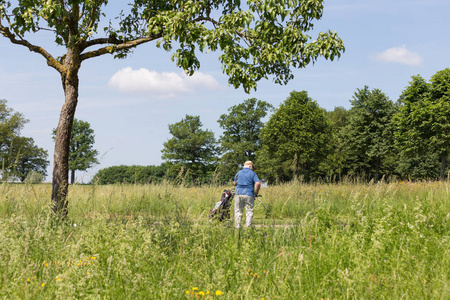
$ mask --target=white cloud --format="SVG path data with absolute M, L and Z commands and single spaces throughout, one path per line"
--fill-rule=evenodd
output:
M 109 80 L 109 85 L 127 93 L 147 93 L 160 98 L 166 98 L 175 96 L 177 94 L 196 91 L 201 89 L 214 90 L 220 88 L 219 84 L 213 76 L 200 72 L 196 72 L 191 76 L 186 75 L 184 72 L 177 73 L 173 72 L 165 72 L 159 73 L 155 71 L 142 68 L 134 71 L 130 66 L 115 73 Z
M 417 53 L 412 52 L 407 49 L 405 45 L 402 46 L 390 48 L 382 52 L 375 55 L 375 59 L 382 61 L 398 63 L 407 65 L 412 66 L 419 66 L 423 64 L 423 60 L 421 56 Z

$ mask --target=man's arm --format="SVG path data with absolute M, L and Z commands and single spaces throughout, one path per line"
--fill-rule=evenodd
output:
M 261 184 L 262 183 L 258 181 L 258 182 L 255 183 L 255 186 L 254 195 L 257 196 L 259 192 Z

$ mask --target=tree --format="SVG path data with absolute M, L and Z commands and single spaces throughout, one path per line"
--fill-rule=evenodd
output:
M 394 137 L 392 121 L 393 116 L 396 110 L 394 103 L 379 89 L 369 90 L 368 85 L 361 89 L 357 89 L 351 101 L 352 106 L 347 124 L 341 132 L 345 143 L 346 163 L 348 166 L 348 171 L 350 175 L 364 175 L 375 180 L 379 179 L 381 175 L 387 175 L 395 169 L 393 164 L 396 160 L 394 145 Z
M 12 167 L 11 174 L 16 177 L 23 183 L 30 173 L 39 173 L 43 175 L 41 176 L 46 176 L 47 174 L 46 170 L 50 162 L 47 160 L 48 156 L 48 152 L 45 150 L 36 146 L 33 139 L 24 137 L 18 137 L 13 145 L 13 151 L 14 155 L 10 159 Z
M 314 170 L 329 152 L 329 142 L 332 136 L 332 127 L 326 116 L 326 112 L 318 106 L 317 102 L 311 99 L 308 95 L 306 91 L 299 92 L 293 91 L 274 113 L 261 131 L 261 142 L 264 147 L 258 156 L 258 164 L 265 165 L 273 168 L 277 175 L 277 180 L 279 183 L 283 170 L 292 169 L 292 178 L 297 179 L 298 175 L 303 175 L 308 179 Z
M 28 121 L 21 113 L 15 111 L 7 106 L 7 100 L 0 100 L 0 148 L 1 172 L 3 181 L 11 179 L 18 179 L 23 182 L 29 173 L 33 171 L 46 175 L 46 169 L 49 163 L 47 159 L 48 154 L 45 150 L 36 146 L 33 139 L 20 136 L 20 132 L 23 127 Z
M 69 154 L 69 169 L 71 172 L 71 184 L 75 183 L 75 171 L 85 171 L 90 168 L 94 165 L 99 163 L 97 159 L 98 151 L 92 148 L 95 142 L 94 130 L 90 128 L 90 124 L 89 123 L 75 118 L 71 132 Z M 55 128 L 53 131 L 53 139 L 55 139 L 57 130 Z
M 202 124 L 199 116 L 194 116 L 186 115 L 186 117 L 179 122 L 169 125 L 169 132 L 173 137 L 164 143 L 164 147 L 162 151 L 162 158 L 167 161 L 178 166 L 183 166 L 188 170 L 194 181 L 198 178 L 205 175 L 207 170 L 207 167 L 217 161 L 217 157 L 218 151 L 215 138 L 213 132 L 208 130 L 201 130 Z
M 394 115 L 393 120 L 395 127 L 395 143 L 400 152 L 400 157 L 398 171 L 402 177 L 408 177 L 413 179 L 432 178 L 436 176 L 434 163 L 429 163 L 435 159 L 427 159 L 431 153 L 429 147 L 430 142 L 429 139 L 431 134 L 429 130 L 428 126 L 423 126 L 425 121 L 428 117 L 429 111 L 427 103 L 425 100 L 428 96 L 430 92 L 430 87 L 426 80 L 419 76 L 411 76 L 412 80 L 402 93 L 399 98 L 398 102 L 399 106 L 398 112 Z
M 260 144 L 259 134 L 264 124 L 262 120 L 267 114 L 267 112 L 273 109 L 273 106 L 266 102 L 253 98 L 245 100 L 243 103 L 230 107 L 227 114 L 222 114 L 218 122 L 224 131 L 219 140 L 221 144 L 221 150 L 223 154 L 222 159 L 222 166 L 231 172 L 224 172 L 228 175 L 236 173 L 238 166 L 248 160 L 254 161 L 255 157 L 255 153 L 258 149 Z
M 439 157 L 440 165 L 440 170 L 439 174 L 440 180 L 444 180 L 447 161 L 449 155 L 450 141 L 450 68 L 435 73 L 430 80 L 431 84 L 431 94 L 430 92 L 431 104 L 432 128 L 433 134 L 430 139 L 431 145 L 430 145 L 434 151 Z
M 433 177 L 435 165 L 433 162 L 433 157 L 438 158 L 440 166 L 439 169 L 439 177 L 442 181 L 445 175 L 445 171 L 449 154 L 450 140 L 450 68 L 435 73 L 428 84 L 421 76 L 412 76 L 412 80 L 409 85 L 402 93 L 399 100 L 400 106 L 399 112 L 395 115 L 396 133 L 396 140 L 404 158 L 402 166 L 409 174 L 413 173 L 418 177 Z
M 331 111 L 327 111 L 327 116 L 332 125 L 333 130 L 332 137 L 329 142 L 331 146 L 332 150 L 324 161 L 321 162 L 319 167 L 321 175 L 325 176 L 331 179 L 345 175 L 344 170 L 346 169 L 345 158 L 346 156 L 344 147 L 345 143 L 340 133 L 343 128 L 347 125 L 349 114 L 349 110 L 339 106 L 340 107 L 336 107 Z
M 320 32 L 315 40 L 305 33 L 313 29 L 313 23 L 322 17 L 323 1 L 252 1 L 226 0 L 184 1 L 180 0 L 148 1 L 134 0 L 118 17 L 118 21 L 110 21 L 108 26 L 104 27 L 104 35 L 99 34 L 99 25 L 105 23 L 103 11 L 108 4 L 107 0 L 90 1 L 74 0 L 49 1 L 45 0 L 17 1 L 0 0 L 0 34 L 14 44 L 26 47 L 31 51 L 42 55 L 49 66 L 59 72 L 65 96 L 65 101 L 61 110 L 55 142 L 52 195 L 52 211 L 63 218 L 67 215 L 68 167 L 70 135 L 78 99 L 79 80 L 78 75 L 82 62 L 106 54 L 111 54 L 122 59 L 135 47 L 156 40 L 156 45 L 170 51 L 174 48 L 172 59 L 191 76 L 200 66 L 198 52 L 219 50 L 224 53 L 219 57 L 224 71 L 229 77 L 229 83 L 235 87 L 242 86 L 246 92 L 256 88 L 256 81 L 273 75 L 275 83 L 284 84 L 293 78 L 292 68 L 302 68 L 322 57 L 332 60 L 340 56 L 344 49 L 342 41 L 335 32 Z M 54 33 L 56 45 L 66 47 L 66 53 L 58 56 L 52 54 L 43 47 L 32 43 L 28 37 L 50 31 Z

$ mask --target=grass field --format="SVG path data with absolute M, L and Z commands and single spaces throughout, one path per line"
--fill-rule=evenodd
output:
M 399 182 L 390 184 L 289 184 L 261 189 L 262 199 L 267 210 L 256 200 L 255 205 L 255 228 L 235 230 L 230 222 L 208 223 L 208 212 L 220 198 L 223 187 L 184 188 L 167 185 L 149 185 L 71 186 L 69 193 L 69 220 L 57 223 L 50 215 L 51 185 L 19 185 L 3 183 L 0 188 L 0 297 L 4 299 L 371 299 L 450 299 L 450 206 L 449 183 L 434 182 L 414 183 Z

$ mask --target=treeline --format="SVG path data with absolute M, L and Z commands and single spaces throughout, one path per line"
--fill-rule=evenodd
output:
M 247 159 L 255 162 L 257 174 L 271 184 L 285 182 L 297 179 L 309 182 L 318 180 L 334 182 L 347 178 L 357 178 L 361 180 L 427 180 L 444 179 L 449 170 L 447 164 L 450 145 L 450 68 L 435 73 L 428 83 L 420 76 L 414 76 L 397 101 L 393 102 L 381 90 L 365 87 L 356 90 L 350 102 L 350 109 L 339 107 L 327 112 L 308 96 L 306 91 L 294 91 L 276 110 L 269 103 L 252 98 L 231 108 L 217 120 L 224 133 L 216 140 L 212 131 L 202 129 L 201 117 L 188 115 L 178 123 L 169 125 L 169 131 L 172 136 L 164 145 L 162 156 L 164 162 L 161 166 L 133 167 L 122 166 L 103 169 L 94 177 L 96 181 L 103 184 L 120 182 L 135 183 L 157 182 L 162 180 L 177 181 L 194 184 L 229 181 Z M 268 121 L 262 121 L 268 115 Z
M 110 183 L 133 184 L 160 183 L 165 177 L 166 169 L 163 165 L 159 166 L 135 166 L 137 165 L 129 166 L 121 165 L 119 166 L 114 166 L 102 169 L 94 176 L 94 182 L 97 184 L 112 184 Z

